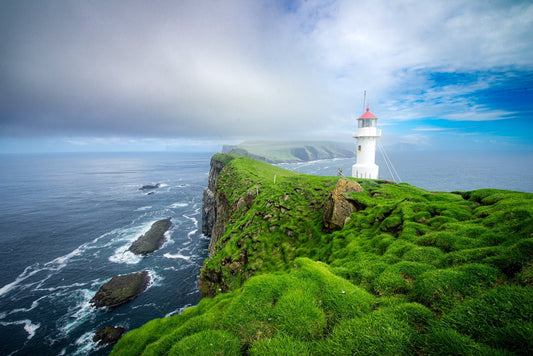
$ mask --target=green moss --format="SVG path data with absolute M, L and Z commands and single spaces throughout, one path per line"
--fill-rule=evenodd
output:
M 441 328 L 437 327 L 430 332 L 427 339 L 428 348 L 427 353 L 434 355 L 444 355 L 449 356 L 453 355 L 460 356 L 497 356 L 514 355 L 511 352 L 499 349 L 495 349 L 481 343 L 478 343 L 471 338 L 456 331 L 448 328 Z
M 413 284 L 420 275 L 427 271 L 436 269 L 431 265 L 422 263 L 407 261 L 402 261 L 386 268 L 379 276 L 374 283 L 374 289 L 381 295 L 392 295 L 400 293 L 407 294 L 411 292 L 413 288 Z
M 284 335 L 282 335 L 272 338 L 266 338 L 254 343 L 252 347 L 248 350 L 248 354 L 251 356 L 276 355 L 293 356 L 307 356 L 312 354 L 307 343 L 301 341 Z
M 456 306 L 444 320 L 456 330 L 477 340 L 497 348 L 504 348 L 522 355 L 533 353 L 533 288 L 503 285 L 493 290 L 488 291 L 485 295 Z
M 444 253 L 441 249 L 434 247 L 421 247 L 417 246 L 412 248 L 402 256 L 404 260 L 429 264 L 437 265 L 440 260 L 444 255 Z
M 126 334 L 115 347 L 113 354 L 139 355 L 192 354 L 309 355 L 352 354 L 375 355 L 487 355 L 532 354 L 533 316 L 533 194 L 489 189 L 457 193 L 431 192 L 408 185 L 375 180 L 357 179 L 365 191 L 346 195 L 354 209 L 343 229 L 330 233 L 325 230 L 322 221 L 322 209 L 339 177 L 307 176 L 241 157 L 221 156 L 227 164 L 217 180 L 216 190 L 227 202 L 230 209 L 229 222 L 216 250 L 204 263 L 201 277 L 212 276 L 223 292 L 213 298 L 205 298 L 195 307 L 186 309 L 181 315 L 155 320 Z
M 415 300 L 440 312 L 444 312 L 448 311 L 463 301 L 466 297 L 474 297 L 494 286 L 501 274 L 497 269 L 486 265 L 476 264 L 469 264 L 453 269 L 440 269 L 426 272 L 419 276 L 414 284 L 412 296 Z
M 231 356 L 236 355 L 240 355 L 241 345 L 239 339 L 229 332 L 221 330 L 205 330 L 182 339 L 172 347 L 168 355 L 203 355 L 207 356 L 212 355 L 226 355 Z
M 301 285 L 297 288 L 292 289 L 283 295 L 278 301 L 274 309 L 274 315 L 276 327 L 281 332 L 298 339 L 305 340 L 311 340 L 321 336 L 326 326 L 326 319 L 325 312 L 320 307 L 320 301 L 315 295 L 308 293 L 305 289 L 307 285 Z
M 419 336 L 417 330 L 409 325 L 408 321 L 395 317 L 395 313 L 391 310 L 375 311 L 360 318 L 357 318 L 344 321 L 334 328 L 331 335 L 325 342 L 320 344 L 322 349 L 322 354 L 346 355 L 411 355 L 416 353 L 416 344 Z

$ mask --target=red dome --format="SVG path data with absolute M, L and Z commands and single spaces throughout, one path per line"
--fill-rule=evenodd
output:
M 366 112 L 357 119 L 365 119 L 370 118 L 377 119 L 377 117 L 369 111 L 369 109 L 367 106 Z

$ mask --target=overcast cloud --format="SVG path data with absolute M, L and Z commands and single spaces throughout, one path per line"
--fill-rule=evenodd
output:
M 181 137 L 237 139 L 241 138 L 296 136 L 332 136 L 353 126 L 353 120 L 362 110 L 362 93 L 366 88 L 371 109 L 389 126 L 410 120 L 485 121 L 507 119 L 531 120 L 531 104 L 500 105 L 492 99 L 494 89 L 517 91 L 531 99 L 533 63 L 533 4 L 529 1 L 348 1 L 1 1 L 0 6 L 0 135 L 10 137 L 60 135 L 69 136 Z M 416 135 L 441 129 L 421 121 Z

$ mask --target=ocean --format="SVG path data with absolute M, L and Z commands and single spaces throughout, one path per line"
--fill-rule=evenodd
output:
M 197 286 L 200 268 L 206 256 L 209 240 L 201 235 L 201 206 L 202 192 L 207 183 L 211 154 L 139 153 L 133 154 L 0 155 L 0 266 L 0 355 L 102 355 L 110 353 L 111 347 L 97 348 L 91 338 L 100 327 L 108 325 L 124 326 L 129 330 L 140 326 L 150 320 L 178 313 L 185 307 L 197 304 L 200 298 Z M 111 310 L 97 310 L 88 303 L 100 286 L 115 275 L 148 270 L 152 279 L 150 287 L 134 300 Z M 148 230 L 154 221 L 172 217 L 173 226 L 167 234 L 167 241 L 161 249 L 145 257 L 138 257 L 127 250 L 131 243 Z M 161 183 L 157 190 L 139 190 L 143 185 Z
M 387 152 L 393 167 L 389 169 L 386 161 L 380 153 L 376 152 L 376 163 L 379 167 L 379 178 L 399 182 L 404 182 L 431 191 L 463 191 L 487 188 L 491 188 L 529 192 L 533 192 L 533 152 L 505 152 L 497 153 L 475 152 L 429 152 L 415 151 L 413 152 Z M 325 175 L 337 175 L 340 168 L 345 176 L 351 176 L 351 167 L 355 162 L 355 158 L 341 158 L 330 160 L 325 160 L 297 163 L 283 163 L 278 166 L 306 174 Z
M 194 154 L 169 152 L 151 153 L 0 155 L 0 297 L 0 355 L 106 355 L 112 347 L 97 347 L 91 338 L 98 329 L 107 325 L 123 326 L 130 330 L 138 327 L 150 320 L 180 313 L 184 308 L 197 304 L 200 298 L 197 286 L 201 266 L 207 255 L 208 239 L 201 234 L 201 198 L 208 179 L 210 153 Z M 533 154 L 466 154 L 416 152 L 411 154 L 393 153 L 389 155 L 402 181 L 430 190 L 446 191 L 494 188 L 533 192 Z M 100 286 L 115 275 L 148 270 L 152 279 L 149 289 L 132 301 L 113 309 L 97 310 L 88 303 Z M 149 229 L 152 222 L 171 217 L 173 225 L 162 248 L 143 258 L 126 251 L 132 242 Z M 335 159 L 279 165 L 303 173 L 323 175 L 336 175 L 340 167 L 345 175 L 350 175 L 353 159 Z M 378 155 L 381 179 L 392 179 L 382 159 Z M 161 183 L 159 188 L 152 190 L 139 190 L 143 185 Z

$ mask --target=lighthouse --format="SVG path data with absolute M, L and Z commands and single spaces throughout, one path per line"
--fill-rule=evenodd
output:
M 358 130 L 353 132 L 353 137 L 357 139 L 356 150 L 357 148 L 356 164 L 352 166 L 352 177 L 376 179 L 378 178 L 379 167 L 375 163 L 376 142 L 381 135 L 381 130 L 377 128 L 377 117 L 369 111 L 367 106 L 366 112 L 357 119 L 358 125 Z

